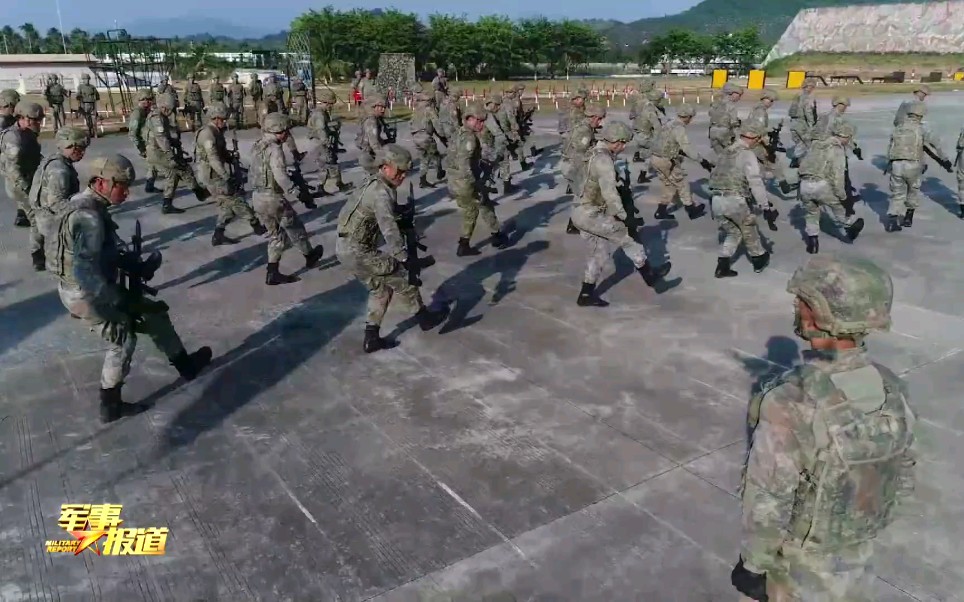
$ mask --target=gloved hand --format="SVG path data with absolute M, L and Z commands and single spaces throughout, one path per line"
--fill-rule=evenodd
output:
M 858 147 L 854 147 L 853 149 L 853 153 L 854 155 L 857 159 L 862 161 L 863 159 L 862 149 Z
M 715 167 L 715 165 L 708 160 L 704 158 L 700 162 L 701 167 L 708 171 L 712 171 Z
M 949 173 L 953 172 L 952 171 L 952 162 L 948 159 L 949 160 L 944 160 L 941 164 L 941 166 Z
M 766 574 L 760 574 L 752 573 L 744 567 L 742 556 L 731 573 L 731 583 L 739 592 L 748 597 L 759 602 L 768 602 L 766 582 Z

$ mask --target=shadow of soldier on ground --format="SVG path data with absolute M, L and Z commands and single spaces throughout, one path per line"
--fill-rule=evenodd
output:
M 54 290 L 23 300 L 15 302 L 0 309 L 0 321 L 4 326 L 0 331 L 0 356 L 13 349 L 36 331 L 55 321 L 62 315 L 68 315 L 68 311 L 64 307 L 60 300 L 58 292 Z
M 679 226 L 677 221 L 658 220 L 654 222 L 649 222 L 638 230 L 637 238 L 644 246 L 651 265 L 657 267 L 670 260 L 666 248 L 669 231 Z M 597 286 L 597 294 L 601 295 L 635 272 L 636 268 L 622 250 L 612 245 L 614 252 L 613 257 L 614 271 L 600 282 Z M 664 292 L 679 285 L 683 279 L 674 277 L 660 286 L 660 292 Z
M 142 252 L 148 253 L 154 250 L 162 250 L 166 248 L 166 244 L 176 240 L 183 241 L 212 234 L 217 221 L 217 216 L 211 215 L 202 218 L 167 228 L 154 233 L 148 232 L 143 232 L 143 239 Z M 237 224 L 237 231 L 250 234 L 252 229 L 242 220 L 236 220 L 228 226 L 229 230 L 233 224 Z M 129 240 L 130 235 L 124 237 Z M 229 235 L 233 234 L 229 231 Z
M 544 173 L 546 174 L 532 175 L 527 176 L 519 183 L 519 187 L 523 193 L 521 196 L 515 197 L 521 200 L 531 198 L 545 183 L 547 190 L 555 190 L 558 186 L 555 173 Z
M 864 183 L 859 192 L 861 198 L 866 205 L 877 215 L 879 224 L 886 225 L 888 218 L 887 212 L 889 204 L 889 193 L 881 189 L 877 184 L 871 183 Z
M 955 217 L 959 217 L 959 205 L 956 191 L 949 189 L 943 181 L 936 177 L 932 176 L 923 180 L 921 188 L 922 194 L 938 204 Z
M 546 227 L 554 216 L 562 212 L 567 208 L 569 197 L 565 196 L 551 200 L 541 201 L 523 209 L 514 216 L 504 221 L 510 247 L 520 242 L 525 235 L 541 227 Z

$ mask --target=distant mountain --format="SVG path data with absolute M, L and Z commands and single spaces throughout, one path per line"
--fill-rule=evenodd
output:
M 179 38 L 204 37 L 239 39 L 255 39 L 277 33 L 276 29 L 243 26 L 215 18 L 197 17 L 139 19 L 120 26 L 125 29 L 133 36 L 153 36 L 163 38 L 181 37 Z

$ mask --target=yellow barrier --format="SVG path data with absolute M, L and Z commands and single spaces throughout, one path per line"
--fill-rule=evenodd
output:
M 712 74 L 712 88 L 722 88 L 726 83 L 728 79 L 728 71 L 725 69 L 715 69 Z
M 765 86 L 765 70 L 751 70 L 749 73 L 747 87 L 750 90 L 762 90 Z
M 956 72 L 952 78 L 956 81 L 960 81 L 964 80 L 964 72 Z
M 800 89 L 806 77 L 806 71 L 789 71 L 787 75 L 786 89 Z

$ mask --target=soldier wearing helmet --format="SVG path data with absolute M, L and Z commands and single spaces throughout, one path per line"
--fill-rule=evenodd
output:
M 205 102 L 201 86 L 197 83 L 193 74 L 189 78 L 185 93 L 184 113 L 190 131 L 196 131 L 201 123 L 201 116 L 205 107 Z M 160 95 L 157 99 L 159 103 L 162 97 Z M 172 111 L 178 107 L 174 106 Z
M 44 111 L 38 103 L 21 100 L 15 107 L 13 113 L 16 120 L 15 124 L 0 132 L 0 173 L 4 177 L 7 196 L 17 204 L 17 212 L 14 225 L 18 227 L 31 227 L 33 211 L 28 201 L 29 191 L 34 174 L 41 161 L 41 150 L 38 137 L 44 117 Z M 41 249 L 39 240 L 31 239 L 31 254 Z
M 495 114 L 496 119 L 507 139 L 507 148 L 509 156 L 519 161 L 521 170 L 528 170 L 531 166 L 526 160 L 523 145 L 523 140 L 519 120 L 519 109 L 520 105 L 516 96 L 518 90 L 513 86 L 504 92 L 499 110 Z M 520 148 L 523 152 L 519 152 Z
M 266 114 L 275 113 L 287 114 L 287 107 L 284 97 L 284 92 L 277 80 L 275 75 L 271 74 L 266 79 L 263 89 L 263 93 L 265 105 Z
M 456 86 L 448 86 L 447 94 L 438 108 L 440 125 L 442 126 L 442 133 L 447 140 L 453 141 L 462 125 L 462 117 L 461 113 L 462 107 L 461 103 L 462 89 Z
M 96 131 L 95 126 L 97 119 L 97 109 L 96 104 L 100 99 L 99 93 L 95 86 L 90 84 L 90 74 L 83 74 L 81 77 L 81 83 L 77 89 L 77 97 L 79 106 L 79 110 L 84 119 L 88 132 L 88 136 L 92 138 L 96 137 Z
M 148 116 L 151 114 L 155 98 L 154 92 L 149 89 L 136 90 L 135 103 L 128 120 L 128 136 L 140 156 L 146 159 L 147 135 L 145 128 Z M 157 176 L 157 169 L 152 165 L 148 164 L 148 172 L 145 182 L 145 193 L 150 194 L 161 192 L 154 186 Z
M 362 123 L 355 141 L 357 146 L 362 152 L 359 158 L 359 163 L 369 175 L 376 173 L 378 169 L 375 159 L 378 150 L 383 146 L 391 142 L 389 130 L 384 118 L 387 107 L 387 99 L 380 93 L 370 93 L 365 95 L 364 103 L 367 115 Z
M 508 127 L 506 123 L 500 119 L 503 98 L 501 94 L 494 94 L 485 99 L 484 103 L 487 113 L 484 128 L 478 137 L 482 145 L 482 151 L 483 159 L 490 164 L 498 166 L 497 175 L 503 182 L 503 195 L 513 194 L 517 189 L 511 181 L 511 170 L 508 133 L 505 131 Z M 491 171 L 487 174 L 490 178 L 495 175 Z
M 364 76 L 359 82 L 359 89 L 362 95 L 363 99 L 367 101 L 368 98 L 379 94 L 380 93 L 376 84 L 376 78 L 370 69 L 365 69 Z
M 813 78 L 806 78 L 803 83 L 802 92 L 794 98 L 788 109 L 788 116 L 790 120 L 790 130 L 793 147 L 787 153 L 790 164 L 786 173 L 794 175 L 792 181 L 797 181 L 797 167 L 805 154 L 814 136 L 814 129 L 818 119 L 817 104 L 814 92 L 818 81 Z
M 293 125 L 306 125 L 308 118 L 308 109 L 309 91 L 303 80 L 299 76 L 292 79 L 290 91 L 291 103 L 291 115 Z
M 596 135 L 607 115 L 606 107 L 598 103 L 591 103 L 584 108 L 585 119 L 574 127 L 568 139 L 567 146 L 563 149 L 562 153 L 567 159 L 563 166 L 562 173 L 568 184 L 566 194 L 581 195 L 584 182 L 587 174 L 589 154 L 598 142 Z M 567 234 L 579 234 L 578 230 L 570 219 L 567 225 Z
M 80 192 L 80 181 L 74 164 L 83 159 L 90 140 L 85 131 L 72 127 L 63 127 L 55 134 L 58 152 L 43 159 L 34 175 L 29 194 L 29 203 L 33 211 L 31 230 L 32 239 L 38 242 L 31 255 L 35 271 L 45 270 L 45 241 L 56 235 L 56 216 L 62 212 L 70 198 Z
M 262 102 L 264 97 L 264 90 L 263 85 L 257 73 L 252 74 L 250 83 L 247 91 L 252 100 L 256 120 L 260 119 Z
M 393 298 L 398 298 L 413 315 L 423 331 L 427 331 L 441 324 L 449 314 L 446 306 L 439 311 L 430 310 L 424 305 L 418 286 L 410 282 L 405 264 L 407 256 L 404 238 L 396 218 L 397 191 L 412 168 L 412 157 L 408 150 L 391 142 L 379 149 L 376 159 L 378 171 L 367 178 L 340 211 L 337 223 L 336 253 L 340 263 L 368 288 L 369 294 L 363 349 L 367 353 L 394 347 L 397 343 L 380 337 L 380 326 Z M 400 227 L 414 228 L 414 224 L 405 224 Z M 379 248 L 384 240 L 384 251 Z
M 252 203 L 259 220 L 267 229 L 268 235 L 266 284 L 270 286 L 295 282 L 300 279 L 296 276 L 279 273 L 279 263 L 285 250 L 293 245 L 304 255 L 306 268 L 314 268 L 323 257 L 323 247 L 311 245 L 304 226 L 294 210 L 291 202 L 299 197 L 299 189 L 289 176 L 282 146 L 290 135 L 290 123 L 286 114 L 272 113 L 263 118 L 262 137 L 253 145 L 249 175 L 249 183 L 252 188 Z
M 211 81 L 209 89 L 209 99 L 210 103 L 219 102 L 223 103 L 226 97 L 227 93 L 226 89 L 220 81 L 219 75 L 215 75 Z
M 70 95 L 69 91 L 60 83 L 56 75 L 52 75 L 44 90 L 44 96 L 50 108 L 54 118 L 54 131 L 56 131 L 66 123 L 66 117 L 64 107 L 65 102 L 69 103 L 68 99 Z
M 353 184 L 344 182 L 341 170 L 338 164 L 338 158 L 339 152 L 344 152 L 341 148 L 340 134 L 341 130 L 341 121 L 331 113 L 337 101 L 335 94 L 330 88 L 325 88 L 318 93 L 318 106 L 309 117 L 307 125 L 310 140 L 315 141 L 316 147 L 309 151 L 314 157 L 318 166 L 319 182 L 318 187 L 320 191 L 325 192 L 325 185 L 329 178 L 333 179 L 339 191 L 346 191 L 354 188 Z
M 585 118 L 584 111 L 585 104 L 590 92 L 584 89 L 578 89 L 569 96 L 569 106 L 564 111 L 560 112 L 558 122 L 558 132 L 563 138 L 562 145 L 565 146 L 568 135 L 574 125 L 579 123 Z
M 894 521 L 902 503 L 912 495 L 915 481 L 914 413 L 910 407 L 905 384 L 892 371 L 869 358 L 863 338 L 873 331 L 889 331 L 893 289 L 890 275 L 866 259 L 819 255 L 794 272 L 786 290 L 795 298 L 795 332 L 812 347 L 803 352 L 803 361 L 770 383 L 751 400 L 748 420 L 752 435 L 742 481 L 743 535 L 740 557 L 731 575 L 731 583 L 744 595 L 755 600 L 875 600 L 871 564 L 875 539 Z
M 806 212 L 807 253 L 814 254 L 819 253 L 819 242 L 821 207 L 826 207 L 830 212 L 835 223 L 844 230 L 849 241 L 853 242 L 864 227 L 864 220 L 856 217 L 852 211 L 847 212 L 846 205 L 850 196 L 847 175 L 846 149 L 852 139 L 855 128 L 844 119 L 836 119 L 829 131 L 821 134 L 811 142 L 810 149 L 801 162 L 799 170 L 800 177 L 799 198 Z
M 163 214 L 179 214 L 185 211 L 173 205 L 173 199 L 179 184 L 182 182 L 191 189 L 199 202 L 203 202 L 210 196 L 206 190 L 199 185 L 192 170 L 183 155 L 178 134 L 172 123 L 173 106 L 171 97 L 167 95 L 158 98 L 143 127 L 145 146 L 145 156 L 148 163 L 165 181 L 165 186 L 162 192 L 162 205 L 161 210 Z
M 222 102 L 212 102 L 207 108 L 208 123 L 199 130 L 195 138 L 195 165 L 197 180 L 205 189 L 218 206 L 218 214 L 211 245 L 235 244 L 239 241 L 226 236 L 225 231 L 227 224 L 236 218 L 247 221 L 256 235 L 264 234 L 267 230 L 258 220 L 251 208 L 244 202 L 243 176 L 237 172 L 238 167 L 228 149 L 224 133 L 227 128 L 228 109 Z
M 491 241 L 493 247 L 499 249 L 507 247 L 509 242 L 507 236 L 501 232 L 501 226 L 488 195 L 490 191 L 486 174 L 487 168 L 483 156 L 483 145 L 479 138 L 485 128 L 488 112 L 479 102 L 470 102 L 462 113 L 463 123 L 448 151 L 448 188 L 462 214 L 462 227 L 457 249 L 457 257 L 479 255 L 480 251 L 469 244 L 480 216 L 492 234 Z
M 777 158 L 777 149 L 779 145 L 779 134 L 782 127 L 782 122 L 778 123 L 776 127 L 771 127 L 769 117 L 769 110 L 777 100 L 777 95 L 769 90 L 763 90 L 759 101 L 747 116 L 747 121 L 753 121 L 763 125 L 765 132 L 762 142 L 753 148 L 754 152 L 760 162 L 765 174 L 778 183 L 781 190 L 784 194 L 788 194 L 794 189 L 786 180 L 783 170 Z
M 929 86 L 925 84 L 919 84 L 914 87 L 913 93 L 914 99 L 902 102 L 897 111 L 893 123 L 894 127 L 900 126 L 907 114 L 907 110 L 913 102 L 919 102 L 923 103 L 931 93 L 931 90 Z
M 659 102 L 664 97 L 662 92 L 651 87 L 647 90 L 632 98 L 640 98 L 634 101 L 631 107 L 631 122 L 636 135 L 638 147 L 632 158 L 634 162 L 642 163 L 636 182 L 642 184 L 650 182 L 651 178 L 649 173 L 652 167 L 650 160 L 655 139 L 664 124 L 664 110 L 660 108 Z
M 229 122 L 233 120 L 235 129 L 243 129 L 245 121 L 244 117 L 244 100 L 247 94 L 245 87 L 239 81 L 239 75 L 236 73 L 232 75 L 232 82 L 228 85 L 226 94 L 228 113 L 228 118 Z
M 709 109 L 709 138 L 712 149 L 718 155 L 736 139 L 737 131 L 740 126 L 741 122 L 737 109 L 737 105 L 741 98 L 744 90 L 735 84 L 728 82 L 723 87 L 721 97 L 712 103 Z
M 891 197 L 888 209 L 888 219 L 884 229 L 889 232 L 896 232 L 913 225 L 914 212 L 919 205 L 921 194 L 920 190 L 925 146 L 929 152 L 949 174 L 953 163 L 945 155 L 940 147 L 940 141 L 922 121 L 926 111 L 926 105 L 920 100 L 907 103 L 906 113 L 899 125 L 895 127 L 891 136 L 888 152 Z
M 133 165 L 122 154 L 95 158 L 91 163 L 91 176 L 86 188 L 69 199 L 58 213 L 47 241 L 48 270 L 59 279 L 58 296 L 71 315 L 86 321 L 87 330 L 100 333 L 108 348 L 102 370 L 100 388 L 100 417 L 103 422 L 111 422 L 144 409 L 134 404 L 124 404 L 120 391 L 129 372 L 139 333 L 146 334 L 185 380 L 193 380 L 212 359 L 212 350 L 204 346 L 189 355 L 173 326 L 166 303 L 132 295 L 120 282 L 119 271 L 134 272 L 144 281 L 150 281 L 163 259 L 157 250 L 144 260 L 126 255 L 127 245 L 118 235 L 118 227 L 108 210 L 125 202 L 135 175 Z
M 604 306 L 608 304 L 598 297 L 595 288 L 603 267 L 609 260 L 613 245 L 619 246 L 633 263 L 647 285 L 661 292 L 665 289 L 664 277 L 669 273 L 672 265 L 668 262 L 654 268 L 648 260 L 645 248 L 630 236 L 626 223 L 630 218 L 617 185 L 616 158 L 633 138 L 633 130 L 625 122 L 616 121 L 605 124 L 594 148 L 589 153 L 582 189 L 576 199 L 571 218 L 572 222 L 581 232 L 581 236 L 590 243 L 590 253 L 577 303 L 582 306 Z
M 0 92 L 0 131 L 13 125 L 16 121 L 14 114 L 14 109 L 21 99 L 20 95 L 16 90 L 10 89 L 5 89 Z
M 443 132 L 438 113 L 434 105 L 434 96 L 424 92 L 416 95 L 416 103 L 410 123 L 413 141 L 416 148 L 419 152 L 419 188 L 433 188 L 437 185 L 428 181 L 428 174 L 431 169 L 435 168 L 435 177 L 438 182 L 446 178 L 446 173 L 441 163 L 441 158 L 436 137 L 447 145 L 448 141 Z
M 436 76 L 433 79 L 431 83 L 434 91 L 434 95 L 436 106 L 441 106 L 443 101 L 449 95 L 448 82 L 444 68 L 438 68 Z
M 742 242 L 745 246 L 755 272 L 762 272 L 768 264 L 770 257 L 761 242 L 754 210 L 762 210 L 766 216 L 773 208 L 763 181 L 759 163 L 752 149 L 766 132 L 761 123 L 747 122 L 741 126 L 738 139 L 721 152 L 719 160 L 710 175 L 709 185 L 712 195 L 712 204 L 723 238 L 719 251 L 715 278 L 733 277 L 738 274 L 730 268 L 731 260 Z
M 695 115 L 695 109 L 690 105 L 681 105 L 677 112 L 676 118 L 660 128 L 652 144 L 652 156 L 651 163 L 659 178 L 662 190 L 657 198 L 658 206 L 654 216 L 657 220 L 675 220 L 675 216 L 668 211 L 669 206 L 678 196 L 690 220 L 699 219 L 705 212 L 705 205 L 693 201 L 687 174 L 683 165 L 683 159 L 687 158 L 697 162 L 708 171 L 713 170 L 713 165 L 692 147 L 687 136 L 686 129 Z
M 811 145 L 817 140 L 825 140 L 833 136 L 833 131 L 837 123 L 850 123 L 843 116 L 851 103 L 850 98 L 839 94 L 833 97 L 831 102 L 832 106 L 831 110 L 820 117 L 813 129 L 813 136 Z M 855 195 L 856 190 L 851 182 L 849 168 L 849 160 L 846 155 L 847 163 L 845 174 L 846 184 L 845 184 L 848 195 L 843 205 L 848 217 L 854 215 L 854 204 L 860 197 Z M 852 152 L 859 160 L 863 159 L 862 150 L 852 134 L 845 149 Z M 853 134 L 857 129 L 853 127 Z

